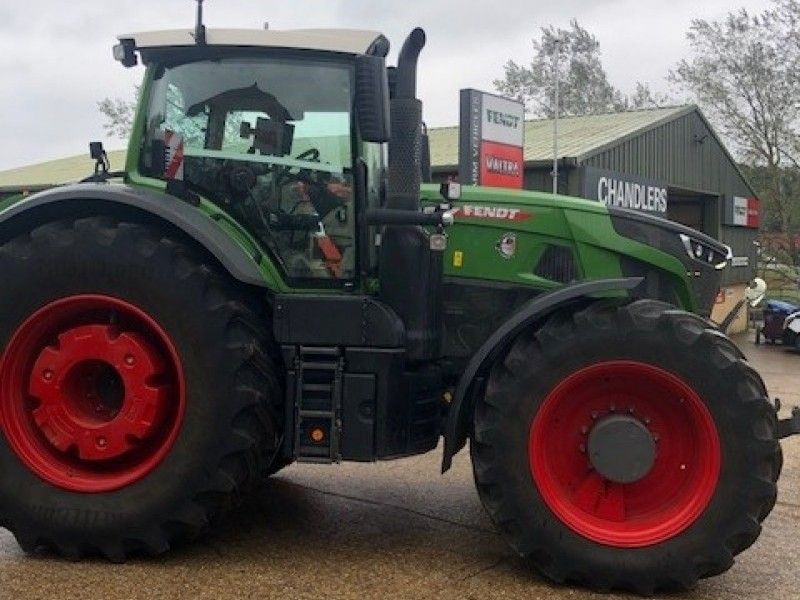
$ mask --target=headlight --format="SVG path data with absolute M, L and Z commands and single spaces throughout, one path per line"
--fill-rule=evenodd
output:
M 796 319 L 800 318 L 800 312 L 790 314 L 785 320 L 783 324 L 783 330 L 788 329 L 790 323 Z
M 731 247 L 726 247 L 727 251 L 726 254 L 722 254 L 716 249 L 699 240 L 695 239 L 684 233 L 680 233 L 679 236 L 688 256 L 693 260 L 713 266 L 715 269 L 720 270 L 726 267 L 729 261 L 733 258 Z

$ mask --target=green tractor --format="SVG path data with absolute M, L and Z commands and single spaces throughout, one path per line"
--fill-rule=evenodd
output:
M 198 535 L 243 493 L 291 462 L 383 461 L 434 451 L 443 439 L 443 472 L 469 440 L 476 486 L 485 508 L 514 550 L 548 578 L 603 589 L 683 589 L 731 567 L 734 556 L 753 544 L 773 506 L 782 462 L 779 439 L 800 432 L 800 414 L 781 422 L 760 377 L 709 317 L 729 250 L 715 240 L 677 224 L 579 199 L 544 194 L 427 183 L 421 101 L 416 98 L 417 60 L 426 36 L 417 28 L 404 43 L 396 68 L 385 65 L 390 43 L 379 33 L 364 31 L 206 30 L 200 18 L 197 28 L 122 36 L 113 54 L 127 68 L 143 62 L 146 71 L 124 172 L 110 172 L 101 147 L 91 146 L 99 165 L 85 182 L 8 200 L 0 205 L 0 526 L 10 529 L 25 551 L 45 549 L 70 558 L 99 554 L 117 562 L 131 555 L 157 554 Z

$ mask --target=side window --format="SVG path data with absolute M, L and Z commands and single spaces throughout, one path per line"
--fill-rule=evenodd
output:
M 352 166 L 352 66 L 342 62 L 258 58 L 204 61 L 154 69 L 157 78 L 152 89 L 146 144 L 142 156 L 143 172 L 164 179 L 182 179 L 190 189 L 223 208 L 267 248 L 294 285 L 318 286 L 321 279 L 347 281 L 356 276 L 356 245 Z

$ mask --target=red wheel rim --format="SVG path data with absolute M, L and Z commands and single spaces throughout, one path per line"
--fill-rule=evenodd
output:
M 153 471 L 170 451 L 180 430 L 185 410 L 185 385 L 182 367 L 176 349 L 162 327 L 141 309 L 127 302 L 107 296 L 83 295 L 65 298 L 51 303 L 36 312 L 16 330 L 6 348 L 0 369 L 0 421 L 10 446 L 25 465 L 46 482 L 71 492 L 94 493 L 109 492 L 131 485 Z
M 605 545 L 623 548 L 642 547 L 657 544 L 677 536 L 691 526 L 705 510 L 714 495 L 721 467 L 721 454 L 719 438 L 713 418 L 701 399 L 693 389 L 676 376 L 658 367 L 638 362 L 618 361 L 600 363 L 581 369 L 563 381 L 548 394 L 531 425 L 529 437 L 529 461 L 532 477 L 545 503 L 564 524 L 583 537 Z M 586 450 L 588 437 L 594 425 L 610 415 L 620 413 L 633 416 L 647 427 L 657 444 L 656 459 L 650 471 L 640 480 L 625 484 L 609 481 L 593 469 Z

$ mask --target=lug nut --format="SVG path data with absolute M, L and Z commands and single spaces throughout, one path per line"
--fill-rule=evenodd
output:
M 46 370 L 45 370 L 43 374 L 43 378 L 47 381 L 52 381 L 54 377 L 54 374 L 52 370 L 48 369 Z
M 135 359 L 133 355 L 127 354 L 129 355 L 126 355 L 124 360 L 126 365 L 131 366 L 132 366 L 136 363 Z
M 98 437 L 96 441 L 98 447 L 101 448 L 106 448 L 107 446 L 107 441 L 105 437 Z

